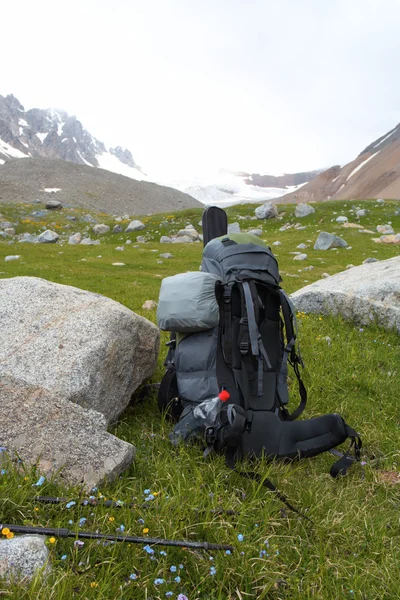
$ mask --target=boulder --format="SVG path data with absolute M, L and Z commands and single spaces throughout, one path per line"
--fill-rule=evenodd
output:
M 0 542 L 0 578 L 4 578 L 7 580 L 18 580 L 26 582 L 32 580 L 38 570 L 43 569 L 44 576 L 48 574 L 50 570 L 49 559 L 49 552 L 45 544 L 45 538 L 38 535 L 24 535 L 8 539 L 2 539 Z
M 141 221 L 137 220 L 132 220 L 134 221 L 131 221 L 127 228 L 125 230 L 126 234 L 127 233 L 144 229 L 146 227 L 145 226 Z
M 378 225 L 376 229 L 377 232 L 386 235 L 392 235 L 395 233 L 394 230 L 391 225 L 387 224 L 383 225 Z
M 310 205 L 306 203 L 300 203 L 296 205 L 295 212 L 295 216 L 299 218 L 307 216 L 311 214 L 315 213 L 315 209 Z
M 1 222 L 0 223 L 0 227 L 1 229 L 5 229 L 13 227 L 13 224 L 11 222 L 7 221 L 3 221 Z
M 345 216 L 339 216 L 336 218 L 336 222 L 339 223 L 346 223 L 348 222 L 348 218 Z
M 238 222 L 233 222 L 235 223 L 228 224 L 228 228 L 227 232 L 228 234 L 233 233 L 240 233 L 241 231 L 240 226 Z
M 256 218 L 261 219 L 267 219 L 274 218 L 278 216 L 278 212 L 275 203 L 274 205 L 271 201 L 267 201 L 267 202 L 260 206 L 255 209 L 255 214 Z
M 0 445 L 6 447 L 11 459 L 16 456 L 25 463 L 31 465 L 38 465 L 39 471 L 49 477 L 54 475 L 71 485 L 83 485 L 88 491 L 93 487 L 114 479 L 132 463 L 136 449 L 130 444 L 119 439 L 107 432 L 107 421 L 101 413 L 80 406 L 71 402 L 60 393 L 50 392 L 41 386 L 31 385 L 22 380 L 5 376 L 0 378 L 0 404 L 4 413 L 0 423 Z
M 395 234 L 397 235 L 384 235 L 380 237 L 380 242 L 387 244 L 393 244 L 397 245 L 400 244 L 400 234 Z
M 23 233 L 21 238 L 19 239 L 19 243 L 34 243 L 37 237 L 30 233 Z
M 177 238 L 172 239 L 172 243 L 193 243 L 193 238 L 187 235 L 182 235 L 184 236 L 175 237 Z
M 82 234 L 79 232 L 70 237 L 68 241 L 68 244 L 73 245 L 77 245 L 81 243 L 83 238 Z
M 110 226 L 103 224 L 97 224 L 92 227 L 94 234 L 99 235 L 107 233 L 110 231 Z
M 11 236 L 12 236 L 16 234 L 16 232 L 15 228 L 11 227 L 9 227 L 4 229 L 4 232 Z
M 4 257 L 6 258 L 4 259 L 6 262 L 19 260 L 22 257 L 19 255 L 9 255 Z
M 117 302 L 100 295 L 33 277 L 0 278 L 0 329 L 2 333 L 2 342 L 0 350 L 0 375 L 7 374 L 44 388 L 85 407 L 99 411 L 105 416 L 108 423 L 114 422 L 127 406 L 132 394 L 143 381 L 152 375 L 156 366 L 159 342 L 159 331 L 155 325 Z
M 50 230 L 46 230 L 38 236 L 35 240 L 36 243 L 55 243 L 59 240 L 59 235 L 55 232 Z
M 347 247 L 347 243 L 341 238 L 333 234 L 326 232 L 321 232 L 318 237 L 314 245 L 314 250 L 327 250 L 333 248 L 343 247 Z
M 193 227 L 189 227 L 184 229 L 179 230 L 177 234 L 176 234 L 178 237 L 187 236 L 191 237 L 194 241 L 195 240 L 199 239 L 199 234 Z
M 263 233 L 262 229 L 251 229 L 248 233 L 251 235 L 256 235 L 254 236 L 260 237 Z
M 297 291 L 291 296 L 297 311 L 310 313 L 340 315 L 359 324 L 368 324 L 374 322 L 388 329 L 395 328 L 400 334 L 400 256 L 387 260 L 364 264 L 332 276 L 327 279 L 318 281 Z
M 118 224 L 113 227 L 113 233 L 122 233 L 123 231 L 123 227 L 120 225 Z
M 162 258 L 167 259 L 174 258 L 174 255 L 170 253 L 161 253 L 159 256 Z
M 45 207 L 46 209 L 51 210 L 57 210 L 62 209 L 62 205 L 60 201 L 52 200 L 50 200 L 46 202 Z
M 356 217 L 360 218 L 363 217 L 367 216 L 369 212 L 367 209 L 360 209 L 356 211 Z
M 293 260 L 297 260 L 299 261 L 306 260 L 307 258 L 307 254 L 306 254 L 303 253 L 299 254 L 295 256 L 294 256 Z

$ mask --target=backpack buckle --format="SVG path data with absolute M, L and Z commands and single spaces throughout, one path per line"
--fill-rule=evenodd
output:
M 247 354 L 249 351 L 249 344 L 248 342 L 242 341 L 239 345 L 241 355 L 242 354 Z

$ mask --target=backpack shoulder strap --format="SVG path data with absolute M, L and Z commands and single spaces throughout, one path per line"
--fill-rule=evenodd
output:
M 307 402 L 307 391 L 301 378 L 299 365 L 304 366 L 300 351 L 296 352 L 295 346 L 297 334 L 297 327 L 295 314 L 295 310 L 291 301 L 285 292 L 279 288 L 279 293 L 286 335 L 286 343 L 283 354 L 280 371 L 278 375 L 278 393 L 281 397 L 281 402 L 286 404 L 288 400 L 288 396 L 286 384 L 287 363 L 291 364 L 297 379 L 301 401 L 298 407 L 291 413 L 285 410 L 284 415 L 286 420 L 296 420 L 304 410 Z

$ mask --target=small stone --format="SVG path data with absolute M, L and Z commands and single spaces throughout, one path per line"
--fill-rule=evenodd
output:
M 342 247 L 346 247 L 347 243 L 341 238 L 335 235 L 331 234 L 327 232 L 321 232 L 318 237 L 314 245 L 314 250 L 326 250 L 334 248 Z
M 273 246 L 277 246 L 281 245 L 281 242 L 280 241 L 276 241 L 272 243 Z
M 85 238 L 81 240 L 80 244 L 83 245 L 94 245 L 94 241 L 89 237 L 90 238 Z
M 356 266 L 353 264 L 349 264 L 344 268 L 349 269 L 353 268 Z
M 119 233 L 123 232 L 123 227 L 120 225 L 115 225 L 113 228 L 113 233 Z
M 297 248 L 301 250 L 302 249 L 306 249 L 308 246 L 306 244 L 302 243 L 298 245 Z
M 55 232 L 50 230 L 46 230 L 38 236 L 35 241 L 37 243 L 55 243 L 59 240 L 59 235 Z
M 163 253 L 159 255 L 162 258 L 167 259 L 174 258 L 174 255 L 170 253 Z
M 187 236 L 181 236 L 172 240 L 172 243 L 193 243 L 193 239 L 191 237 Z
M 330 277 L 330 276 L 329 274 L 325 272 L 326 273 L 322 273 L 321 277 L 326 278 Z
M 160 239 L 160 243 L 172 243 L 172 241 L 173 241 L 171 237 L 167 236 L 162 236 Z
M 346 223 L 348 220 L 349 219 L 345 216 L 339 216 L 336 218 L 336 222 L 339 223 Z
M 331 341 L 332 341 L 330 337 L 329 336 L 325 336 L 323 339 L 327 342 L 328 345 L 331 345 Z
M 127 239 L 125 243 L 128 245 L 132 244 L 132 240 L 128 239 Z
M 132 220 L 134 221 L 131 221 L 127 228 L 126 227 L 125 232 L 129 233 L 129 232 L 141 230 L 145 228 L 145 226 L 141 221 L 137 220 Z
M 381 205 L 385 203 L 385 200 L 381 198 L 378 198 L 376 202 Z
M 263 233 L 264 232 L 260 229 L 253 229 L 248 232 L 248 233 L 255 236 L 260 237 Z
M 119 262 L 116 262 L 111 264 L 114 266 L 125 266 L 125 263 Z
M 3 229 L 11 228 L 13 226 L 11 222 L 7 221 L 2 221 L 4 222 L 0 222 L 0 228 Z
M 79 232 L 70 237 L 68 241 L 68 244 L 73 245 L 77 245 L 81 243 L 83 238 L 82 234 Z
M 36 238 L 37 237 L 29 233 L 23 233 L 21 238 L 19 239 L 19 243 L 31 243 L 35 242 Z
M 22 257 L 19 255 L 9 255 L 5 257 L 5 260 L 6 262 L 13 261 L 20 259 Z
M 62 205 L 60 201 L 52 200 L 46 202 L 45 207 L 48 210 L 58 210 L 62 209 Z
M 24 581 L 33 579 L 38 570 L 44 568 L 44 575 L 47 576 L 50 570 L 49 559 L 49 553 L 45 543 L 45 538 L 38 535 L 25 535 L 9 539 L 2 539 L 0 542 L 0 577 L 5 577 L 6 580 L 15 578 L 18 580 Z
M 199 239 L 199 233 L 191 226 L 181 230 L 180 229 L 176 235 L 179 237 L 184 236 L 188 236 L 195 240 Z
M 314 267 L 315 266 L 311 265 L 306 267 L 302 270 L 306 271 L 310 271 L 314 269 Z
M 369 211 L 366 209 L 360 209 L 356 211 L 356 217 L 358 217 L 358 218 L 367 216 L 367 215 Z
M 96 224 L 93 228 L 93 230 L 94 234 L 99 235 L 107 233 L 110 231 L 110 227 L 108 225 L 102 224 Z
M 278 211 L 276 205 L 274 204 L 270 201 L 269 201 L 258 207 L 254 210 L 256 218 L 261 219 L 267 219 L 274 218 L 278 216 Z
M 376 229 L 377 232 L 383 234 L 393 235 L 395 233 L 391 225 L 387 224 L 383 225 L 378 225 Z
M 240 226 L 238 222 L 235 222 L 228 225 L 228 234 L 235 233 L 240 233 L 241 231 Z
M 137 236 L 136 239 L 137 242 L 140 243 L 146 243 L 146 238 L 145 240 L 144 236 Z
M 315 209 L 313 207 L 306 203 L 299 203 L 298 205 L 297 203 L 295 210 L 295 214 L 296 218 L 299 218 L 307 216 L 311 214 L 315 213 Z
M 153 310 L 157 308 L 157 302 L 156 302 L 153 300 L 146 300 L 142 306 L 142 309 L 147 310 Z
M 299 254 L 295 256 L 294 256 L 293 260 L 297 260 L 299 261 L 306 260 L 307 258 L 307 254 Z
M 369 258 L 368 258 L 364 260 L 362 264 L 367 264 L 375 262 L 378 262 L 378 259 L 373 257 Z
M 16 231 L 15 228 L 11 227 L 9 227 L 4 229 L 5 233 L 6 233 L 11 236 L 15 235 Z
M 117 251 L 123 251 L 126 249 L 122 246 L 119 246 L 114 249 Z
M 76 216 L 67 216 L 66 219 L 71 221 L 75 221 L 74 222 L 78 220 Z

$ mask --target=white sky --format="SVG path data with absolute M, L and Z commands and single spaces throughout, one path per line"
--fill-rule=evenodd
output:
M 13 93 L 26 108 L 57 106 L 77 116 L 87 130 L 108 145 L 125 145 L 146 172 L 181 177 L 221 168 L 262 172 L 292 172 L 345 163 L 400 121 L 400 83 L 397 70 L 400 62 L 400 0 L 166 0 L 21 0 L 1 3 L 0 94 Z

